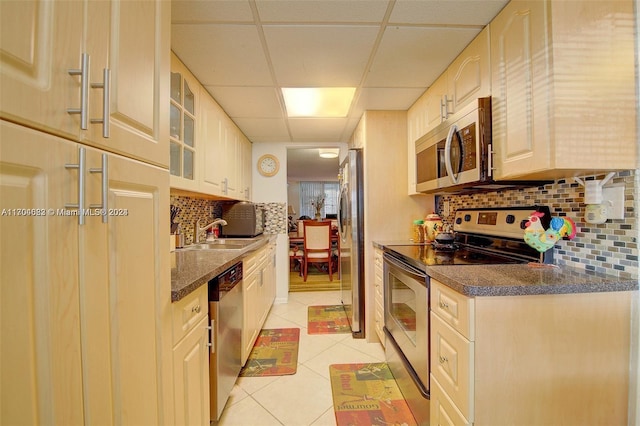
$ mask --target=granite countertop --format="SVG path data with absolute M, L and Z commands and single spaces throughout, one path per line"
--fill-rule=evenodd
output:
M 525 295 L 582 293 L 638 290 L 638 278 L 622 278 L 563 266 L 555 267 L 532 267 L 525 264 L 510 264 L 508 265 L 451 265 L 427 266 L 426 271 L 429 276 L 443 283 L 458 292 L 468 296 L 502 296 Z
M 633 291 L 639 288 L 638 277 L 621 278 L 613 275 L 603 274 L 565 266 L 552 266 L 536 267 L 525 264 L 459 265 L 439 265 L 429 266 L 425 264 L 423 269 L 428 275 L 460 293 L 467 296 L 501 296 L 584 293 L 618 291 Z M 375 242 L 374 247 L 382 249 L 386 247 L 393 249 L 393 245 L 407 245 L 413 243 L 406 241 L 391 241 L 387 242 Z
M 252 239 L 256 241 L 241 250 L 189 250 L 179 249 L 171 253 L 171 301 L 175 302 L 183 298 L 210 280 L 238 262 L 248 253 L 260 248 L 268 243 L 271 237 L 270 235 L 263 235 Z

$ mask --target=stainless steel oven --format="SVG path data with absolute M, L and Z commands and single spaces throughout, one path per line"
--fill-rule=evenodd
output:
M 429 425 L 430 403 L 430 326 L 429 321 L 430 299 L 430 271 L 442 265 L 453 267 L 475 264 L 502 264 L 552 261 L 552 249 L 543 255 L 523 241 L 524 229 L 533 212 L 542 217 L 543 227 L 548 229 L 550 220 L 550 209 L 544 206 L 485 209 L 460 209 L 456 211 L 453 226 L 455 239 L 449 244 L 410 244 L 401 242 L 384 245 L 384 268 L 386 360 L 418 424 Z
M 429 416 L 429 329 L 429 303 L 428 276 L 423 272 L 395 257 L 389 252 L 384 252 L 385 312 L 385 334 L 387 339 L 386 352 L 387 362 L 418 424 L 428 424 Z

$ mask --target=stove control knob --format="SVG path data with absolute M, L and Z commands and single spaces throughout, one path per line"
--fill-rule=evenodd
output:
M 462 223 L 462 218 L 458 217 L 459 218 L 456 218 L 455 222 L 458 226 L 459 225 Z
M 511 214 L 508 214 L 506 217 L 506 222 L 507 224 L 511 224 L 515 223 L 515 216 Z
M 469 214 L 465 214 L 464 219 L 465 222 L 470 222 L 471 220 L 471 215 Z
M 523 231 L 525 229 L 527 225 L 526 225 L 528 221 L 527 219 L 523 219 L 520 223 L 520 227 Z

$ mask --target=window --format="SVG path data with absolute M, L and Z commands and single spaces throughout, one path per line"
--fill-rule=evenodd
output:
M 315 209 L 313 203 L 320 196 L 324 196 L 324 205 L 321 211 L 321 217 L 326 217 L 327 214 L 338 214 L 337 208 L 339 193 L 339 182 L 300 182 L 300 204 L 299 208 L 300 216 L 307 216 L 311 218 L 315 218 Z

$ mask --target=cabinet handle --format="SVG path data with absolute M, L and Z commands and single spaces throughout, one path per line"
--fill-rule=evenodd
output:
M 84 52 L 81 56 L 81 69 L 68 69 L 69 75 L 73 76 L 80 75 L 81 95 L 80 104 L 80 108 L 68 108 L 67 111 L 70 114 L 80 114 L 80 128 L 85 131 L 88 127 L 88 116 L 87 112 L 88 106 L 88 95 L 89 81 L 88 77 L 90 65 L 90 56 Z
M 249 200 L 249 187 L 246 187 L 245 190 L 245 199 L 248 200 Z
M 448 95 L 444 95 L 444 101 L 442 105 L 443 105 L 444 109 L 444 118 L 445 120 L 448 119 L 448 116 L 454 113 L 451 111 L 449 109 L 449 104 L 453 104 L 453 99 L 448 99 Z
M 65 164 L 66 169 L 78 169 L 78 203 L 69 203 L 65 204 L 65 208 L 70 209 L 78 209 L 78 225 L 85 225 L 84 207 L 85 199 L 85 170 L 86 166 L 85 164 L 86 152 L 85 148 L 81 147 L 80 146 L 78 156 L 78 164 Z
M 210 326 L 206 328 L 209 330 L 210 337 L 209 342 L 207 345 L 210 346 L 210 351 L 212 354 L 215 353 L 215 346 L 216 348 L 215 339 L 216 334 L 215 329 L 215 319 L 211 319 L 210 322 Z
M 192 312 L 193 312 L 197 314 L 201 312 L 201 308 L 200 305 L 197 305 L 192 308 Z
M 102 163 L 101 168 L 90 168 L 89 171 L 91 173 L 102 173 L 101 185 L 102 195 L 101 204 L 91 204 L 89 208 L 97 208 L 101 209 L 102 223 L 108 223 L 108 154 L 102 154 Z
M 103 88 L 103 114 L 101 119 L 91 119 L 90 122 L 93 123 L 102 123 L 103 130 L 102 134 L 103 138 L 109 138 L 110 134 L 110 71 L 107 67 L 103 71 L 103 83 L 92 83 L 91 86 L 93 88 Z
M 224 178 L 221 183 L 222 189 L 222 193 L 224 194 L 228 194 L 228 178 Z
M 440 308 L 447 310 L 448 310 L 449 306 L 446 302 L 440 301 L 439 304 Z
M 493 157 L 494 153 L 492 144 L 488 144 L 488 160 L 487 164 L 488 176 L 491 177 L 493 176 L 493 170 L 495 169 L 493 166 Z
M 442 364 L 446 362 L 448 362 L 448 358 L 444 356 L 439 356 L 439 360 L 440 364 Z

